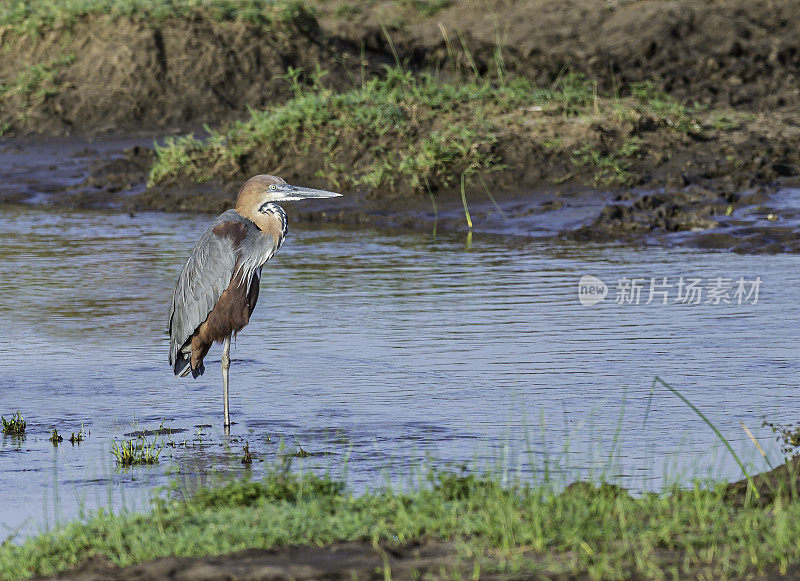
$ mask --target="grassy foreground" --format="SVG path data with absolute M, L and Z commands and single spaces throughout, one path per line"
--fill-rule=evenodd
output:
M 98 551 L 120 566 L 167 556 L 198 556 L 222 554 L 249 548 L 268 548 L 284 545 L 322 545 L 339 540 L 354 540 L 394 547 L 425 539 L 455 540 L 460 563 L 472 570 L 553 574 L 560 572 L 587 573 L 597 578 L 713 576 L 728 577 L 769 570 L 783 571 L 800 560 L 800 501 L 787 501 L 779 496 L 766 508 L 750 503 L 737 507 L 726 501 L 725 487 L 696 485 L 693 489 L 634 497 L 614 486 L 577 483 L 558 493 L 550 487 L 501 486 L 497 477 L 438 473 L 412 491 L 385 490 L 357 495 L 349 494 L 342 483 L 308 474 L 274 472 L 262 481 L 238 481 L 214 488 L 203 488 L 187 498 L 157 501 L 150 514 L 96 514 L 87 520 L 28 540 L 23 545 L 0 545 L 0 571 L 7 580 L 67 570 Z

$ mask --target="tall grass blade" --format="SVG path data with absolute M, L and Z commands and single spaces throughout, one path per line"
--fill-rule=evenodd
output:
M 431 200 L 434 212 L 434 222 L 432 235 L 435 240 L 437 235 L 438 219 L 438 206 L 434 195 L 430 187 L 427 177 L 425 177 L 424 182 L 426 190 Z
M 683 395 L 676 389 L 667 383 L 658 376 L 655 376 L 653 382 L 651 391 L 655 389 L 656 382 L 661 384 L 679 398 L 695 412 L 713 431 L 731 454 L 739 466 L 748 482 L 750 488 L 756 498 L 760 497 L 758 491 L 753 483 L 752 478 L 737 455 L 728 441 L 707 417 Z
M 397 51 L 393 40 L 390 35 L 388 30 L 382 21 L 379 21 L 379 25 L 383 33 L 386 38 L 389 45 L 395 61 L 397 67 L 402 73 L 403 69 L 399 55 Z
M 460 31 L 457 31 L 458 36 L 464 53 L 476 79 L 481 81 L 481 76 L 478 69 L 471 52 L 463 36 Z
M 743 429 L 760 453 L 771 470 L 773 469 L 773 467 L 767 456 L 765 452 L 755 437 L 752 433 L 742 421 L 740 424 Z
M 472 230 L 473 226 L 471 218 L 466 200 L 465 185 L 465 173 L 462 171 L 461 176 L 460 188 L 461 190 L 462 201 L 464 208 L 467 223 L 470 230 Z
M 605 482 L 607 470 L 613 470 L 613 464 L 616 458 L 618 448 L 620 439 L 626 406 L 627 398 L 627 389 L 623 388 L 623 398 L 616 429 L 614 434 L 611 452 L 607 463 L 601 475 L 601 482 Z
M 500 214 L 504 220 L 507 220 L 507 217 L 497 203 L 493 195 L 486 184 L 482 174 L 478 174 L 483 187 L 487 195 L 496 209 Z

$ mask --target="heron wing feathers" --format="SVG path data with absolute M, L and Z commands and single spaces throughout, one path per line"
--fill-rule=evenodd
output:
M 232 280 L 239 258 L 241 241 L 247 236 L 248 226 L 243 218 L 232 209 L 221 215 L 205 232 L 192 250 L 178 279 L 173 296 L 170 320 L 170 363 L 174 364 L 180 349 L 204 321 Z

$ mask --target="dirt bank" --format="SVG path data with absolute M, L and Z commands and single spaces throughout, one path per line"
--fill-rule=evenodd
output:
M 254 23 L 220 21 L 205 17 L 154 22 L 145 18 L 91 14 L 72 22 L 43 30 L 40 36 L 16 34 L 12 29 L 0 30 L 0 85 L 5 85 L 6 93 L 0 93 L 0 122 L 6 135 L 43 134 L 49 135 L 148 132 L 165 132 L 192 129 L 245 115 L 248 106 L 257 108 L 288 97 L 291 85 L 280 78 L 291 67 L 313 71 L 318 63 L 331 72 L 325 80 L 333 87 L 343 87 L 358 66 L 339 57 L 353 51 L 335 39 L 323 40 L 316 19 L 304 12 L 297 17 L 269 28 Z
M 796 40 L 800 35 L 796 4 L 789 0 L 767 0 L 758 4 L 744 0 L 520 0 L 456 0 L 432 17 L 422 17 L 410 10 L 399 11 L 393 2 L 361 3 L 347 20 L 335 16 L 345 1 L 319 3 L 321 28 L 332 36 L 351 39 L 379 52 L 388 49 L 377 20 L 387 24 L 401 56 L 408 56 L 417 66 L 448 69 L 452 56 L 442 31 L 443 26 L 452 46 L 459 46 L 463 39 L 481 69 L 492 68 L 499 46 L 506 69 L 547 84 L 567 67 L 597 80 L 602 91 L 623 90 L 630 82 L 658 79 L 660 88 L 690 103 L 696 102 L 714 107 L 728 106 L 755 111 L 770 111 L 781 108 L 796 109 L 800 102 L 800 55 Z M 466 68 L 472 65 L 465 58 L 460 65 Z

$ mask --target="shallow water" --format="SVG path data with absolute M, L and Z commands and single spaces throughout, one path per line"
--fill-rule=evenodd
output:
M 231 377 L 233 429 L 230 440 L 221 433 L 222 409 L 218 346 L 207 357 L 207 375 L 197 380 L 174 378 L 167 362 L 166 322 L 173 283 L 191 246 L 209 222 L 209 217 L 148 214 L 69 213 L 32 208 L 0 207 L 0 319 L 5 339 L 0 345 L 0 415 L 21 410 L 29 423 L 25 440 L 2 438 L 0 453 L 0 536 L 23 536 L 97 508 L 142 508 L 154 485 L 243 470 L 240 460 L 245 441 L 257 458 L 251 470 L 257 475 L 300 447 L 313 455 L 295 463 L 344 475 L 355 489 L 411 480 L 419 461 L 501 467 L 540 478 L 546 470 L 564 479 L 604 475 L 636 489 L 658 489 L 668 480 L 707 476 L 739 479 L 740 471 L 705 424 L 670 392 L 658 387 L 644 427 L 652 377 L 660 374 L 700 407 L 746 459 L 758 469 L 766 467 L 739 424 L 745 422 L 776 463 L 781 455 L 761 417 L 785 423 L 795 419 L 798 366 L 796 336 L 800 278 L 796 256 L 747 256 L 686 250 L 576 245 L 485 237 L 440 236 L 345 229 L 294 229 L 281 252 L 265 267 L 259 307 L 234 346 Z M 650 276 L 677 284 L 680 276 L 699 276 L 707 286 L 715 277 L 762 279 L 758 299 L 719 304 L 675 304 L 676 288 L 647 304 Z M 165 446 L 159 465 L 118 470 L 109 451 L 113 441 L 135 430 L 162 426 L 186 431 L 160 437 Z M 581 275 L 596 275 L 610 286 L 608 297 L 592 307 L 577 300 Z M 616 304 L 618 278 L 646 278 L 639 304 Z M 80 445 L 47 441 L 54 425 L 66 437 L 82 428 L 88 433 Z

